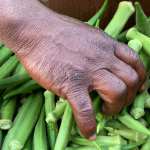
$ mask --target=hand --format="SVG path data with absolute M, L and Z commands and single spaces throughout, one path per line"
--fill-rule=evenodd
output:
M 16 7 L 19 8 L 23 5 L 18 5 L 23 1 L 16 0 L 15 5 L 9 5 L 13 11 L 13 14 L 7 13 L 6 9 L 1 15 L 0 20 L 3 19 L 4 21 L 0 21 L 0 40 L 4 41 L 15 53 L 32 77 L 34 79 L 45 88 L 53 91 L 57 94 L 67 99 L 71 105 L 78 126 L 85 137 L 91 139 L 95 138 L 96 123 L 89 95 L 89 91 L 96 90 L 103 99 L 103 112 L 107 114 L 117 114 L 124 106 L 128 105 L 132 102 L 135 95 L 145 80 L 145 71 L 143 66 L 137 55 L 129 48 L 127 46 L 112 39 L 98 29 L 93 28 L 77 20 L 67 17 L 59 15 L 49 10 L 34 0 L 29 4 L 33 3 L 32 7 L 25 3 L 23 9 L 17 9 L 18 12 L 15 13 Z

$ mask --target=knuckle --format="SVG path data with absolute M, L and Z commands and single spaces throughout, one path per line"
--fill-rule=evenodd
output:
M 138 75 L 134 70 L 129 78 L 129 85 L 130 87 L 134 87 L 139 83 L 139 79 Z
M 119 86 L 116 88 L 114 88 L 113 96 L 112 100 L 113 98 L 113 103 L 114 103 L 122 98 L 126 96 L 127 92 L 127 90 L 126 86 L 123 82 L 119 82 Z

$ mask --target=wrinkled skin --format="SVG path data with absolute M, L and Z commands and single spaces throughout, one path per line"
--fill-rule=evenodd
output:
M 137 55 L 125 45 L 118 42 L 112 39 L 101 31 L 101 30 L 93 28 L 75 19 L 57 14 L 45 7 L 35 0 L 30 0 L 27 4 L 27 0 L 14 0 L 13 2 L 9 0 L 0 2 L 0 40 L 6 43 L 15 53 L 21 62 L 25 67 L 31 76 L 41 85 L 46 89 L 54 91 L 57 95 L 62 96 L 68 100 L 72 107 L 75 118 L 78 126 L 85 137 L 91 139 L 95 139 L 96 122 L 91 103 L 91 100 L 88 93 L 93 90 L 97 91 L 103 99 L 103 112 L 107 114 L 117 114 L 125 106 L 131 103 L 137 91 L 138 91 L 145 79 L 145 71 L 143 66 Z

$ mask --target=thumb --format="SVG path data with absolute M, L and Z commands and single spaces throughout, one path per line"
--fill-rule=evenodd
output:
M 74 115 L 77 125 L 79 128 L 82 134 L 87 138 L 91 140 L 94 140 L 96 137 L 96 123 L 94 114 L 90 97 L 87 89 L 79 87 L 75 87 L 75 89 L 68 93 L 67 97 L 70 104 L 73 110 Z

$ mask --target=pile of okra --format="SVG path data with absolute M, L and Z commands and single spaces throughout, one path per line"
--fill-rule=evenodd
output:
M 6 45 L 0 43 L 0 146 L 2 150 L 78 150 L 150 150 L 150 99 L 149 88 L 150 84 L 149 80 L 150 62 L 150 19 L 144 12 L 139 2 L 132 3 L 129 1 L 121 1 L 114 15 L 104 30 L 108 35 L 117 40 L 125 43 L 139 55 L 147 71 L 147 77 L 145 90 L 142 92 L 137 94 L 132 105 L 126 108 L 116 116 L 106 116 L 100 112 L 101 104 L 101 99 L 95 91 L 91 95 L 93 102 L 93 106 L 95 113 L 97 125 L 97 137 L 95 141 L 90 141 L 85 139 L 76 125 L 71 108 L 68 102 L 62 98 L 57 96 L 50 91 L 46 91 L 33 80 L 31 78 L 12 52 Z M 108 0 L 105 0 L 99 11 L 86 23 L 97 28 L 101 25 L 101 21 L 107 10 L 109 4 Z M 131 15 L 134 18 L 135 22 L 134 26 L 126 30 L 125 27 Z

